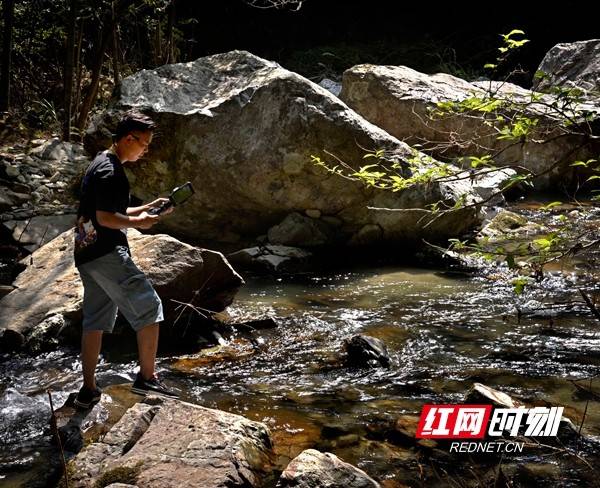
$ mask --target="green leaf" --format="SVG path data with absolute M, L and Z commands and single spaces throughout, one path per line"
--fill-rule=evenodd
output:
M 513 289 L 515 293 L 515 294 L 519 295 L 523 293 L 525 286 L 529 284 L 529 280 L 528 278 L 523 276 L 520 276 L 512 280 Z
M 558 201 L 554 201 L 544 206 L 540 207 L 540 210 L 545 211 L 547 211 L 562 204 L 562 202 Z
M 551 239 L 545 238 L 539 238 L 541 239 L 536 239 L 532 242 L 541 250 L 547 250 L 552 246 L 553 242 Z
M 493 69 L 497 68 L 497 66 L 496 64 L 488 63 L 483 66 L 484 69 Z
M 505 38 L 509 38 L 514 35 L 518 34 L 525 35 L 525 33 L 523 30 L 517 29 L 513 29 L 512 31 L 505 35 Z

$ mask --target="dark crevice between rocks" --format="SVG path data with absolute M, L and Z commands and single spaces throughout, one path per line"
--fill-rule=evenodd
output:
M 12 236 L 12 232 L 3 225 L 0 225 L 0 299 L 13 290 L 12 284 L 16 278 L 27 266 L 19 261 L 30 253 L 18 243 Z

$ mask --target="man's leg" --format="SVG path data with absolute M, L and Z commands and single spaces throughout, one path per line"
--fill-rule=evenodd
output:
M 83 378 L 83 385 L 75 401 L 75 405 L 81 408 L 89 408 L 100 399 L 101 392 L 95 382 L 95 373 L 101 348 L 103 332 L 111 332 L 115 322 L 117 311 L 117 307 L 93 277 L 91 272 L 96 268 L 104 266 L 95 260 L 83 265 L 79 270 L 84 289 L 82 334 L 81 345 L 81 354 Z M 100 325 L 102 330 L 97 330 Z
M 92 390 L 96 389 L 95 376 L 95 372 L 101 348 L 103 331 L 95 330 L 89 330 L 82 333 L 81 351 L 82 369 L 83 370 L 84 386 Z
M 153 377 L 155 370 L 155 361 L 158 347 L 159 329 L 158 323 L 154 323 L 137 330 L 137 339 L 140 369 L 140 373 L 143 379 L 147 380 Z
M 153 394 L 175 398 L 179 396 L 159 380 L 155 373 L 155 362 L 158 344 L 159 330 L 159 323 L 153 323 L 136 330 L 137 337 L 140 367 L 140 371 L 132 387 L 132 392 L 142 395 Z M 162 308 L 159 316 L 162 318 Z

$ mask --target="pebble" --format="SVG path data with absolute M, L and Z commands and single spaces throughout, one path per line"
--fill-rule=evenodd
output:
M 17 166 L 7 165 L 6 164 L 5 171 L 8 177 L 15 178 L 20 176 L 20 172 Z

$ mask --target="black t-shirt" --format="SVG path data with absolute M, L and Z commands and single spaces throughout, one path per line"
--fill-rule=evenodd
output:
M 103 151 L 98 154 L 87 169 L 82 182 L 80 203 L 78 213 L 77 226 L 75 230 L 75 265 L 79 266 L 109 253 L 118 246 L 128 246 L 126 229 L 111 229 L 100 225 L 96 218 L 96 210 L 125 214 L 130 202 L 130 187 L 121 162 L 116 155 L 108 151 Z

